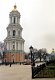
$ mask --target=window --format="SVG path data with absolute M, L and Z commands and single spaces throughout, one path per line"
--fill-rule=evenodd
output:
M 15 45 L 13 45 L 13 51 L 15 49 Z
M 15 23 L 15 16 L 14 18 L 14 25 Z
M 14 29 L 13 32 L 13 36 L 15 36 L 16 31 Z

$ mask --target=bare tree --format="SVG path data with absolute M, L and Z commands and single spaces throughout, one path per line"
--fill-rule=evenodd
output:
M 44 59 L 44 62 L 46 60 L 47 52 L 46 48 L 41 48 L 43 49 L 39 49 L 38 52 L 38 56 L 40 60 L 40 63 L 42 58 Z

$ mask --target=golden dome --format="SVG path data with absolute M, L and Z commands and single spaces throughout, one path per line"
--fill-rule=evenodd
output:
M 18 6 L 14 5 L 14 9 L 18 8 L 16 7 Z
M 17 6 L 15 5 L 14 4 L 14 9 L 11 11 L 17 11 L 17 8 L 16 10 Z

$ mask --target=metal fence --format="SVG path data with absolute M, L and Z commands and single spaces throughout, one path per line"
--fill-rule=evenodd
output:
M 32 78 L 35 78 L 37 74 L 43 70 L 46 66 L 45 63 L 41 65 L 34 67 L 36 66 L 32 66 Z
M 33 67 L 32 65 L 32 78 L 55 78 L 55 61 L 51 61 L 47 62 L 41 65 L 34 67 L 36 66 Z

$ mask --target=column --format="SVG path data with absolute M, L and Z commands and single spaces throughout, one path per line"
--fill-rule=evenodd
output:
M 6 46 L 6 47 L 8 51 L 8 42 Z
M 9 43 L 7 41 L 7 50 L 9 50 Z
M 14 17 L 12 17 L 12 24 L 14 21 Z
M 10 43 L 10 51 L 11 49 L 11 41 Z
M 21 51 L 22 49 L 22 41 L 21 43 Z
M 17 23 L 17 17 L 15 17 L 16 19 L 15 18 L 15 23 Z
M 18 30 L 16 30 L 16 35 L 18 38 Z
M 13 36 L 13 30 L 11 28 L 10 33 L 10 35 Z
M 18 23 L 20 23 L 20 19 L 18 17 Z
M 22 43 L 20 41 L 20 50 L 22 50 Z
M 9 51 L 10 49 L 10 41 L 9 43 Z
M 18 42 L 16 42 L 16 50 L 18 50 Z
M 20 50 L 20 42 L 18 42 L 18 50 Z
M 10 24 L 12 21 L 12 17 L 10 17 Z
M 15 44 L 15 50 L 17 50 L 16 47 L 16 41 Z
M 18 43 L 18 51 L 19 49 L 19 41 Z
M 22 49 L 24 52 L 24 43 L 22 43 Z

